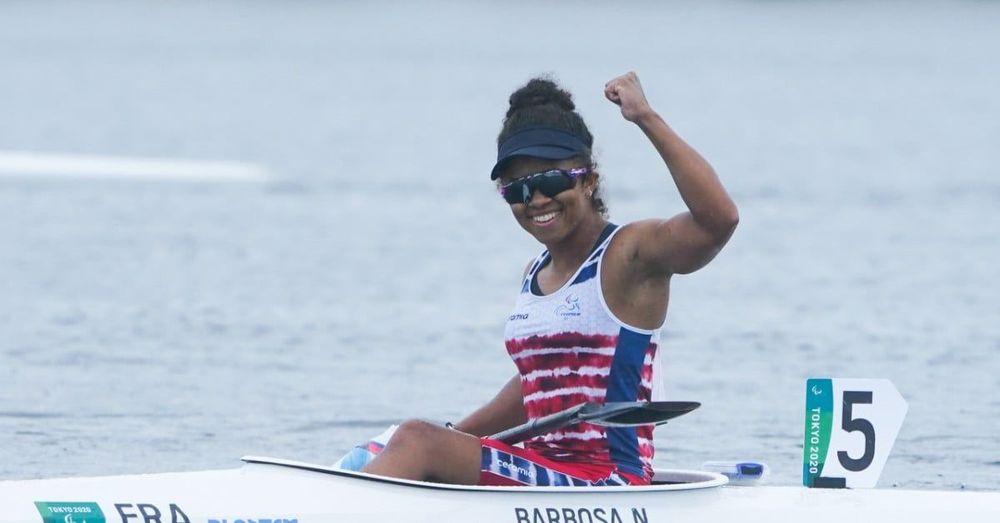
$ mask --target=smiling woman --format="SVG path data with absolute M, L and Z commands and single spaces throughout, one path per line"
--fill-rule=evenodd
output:
M 583 422 L 555 429 L 525 441 L 522 449 L 488 437 L 525 421 L 541 419 L 581 403 L 642 402 L 661 400 L 659 336 L 666 314 L 671 275 L 691 272 L 707 264 L 729 239 L 738 221 L 736 208 L 708 163 L 668 127 L 648 105 L 636 75 L 630 72 L 605 84 L 605 96 L 620 107 L 624 118 L 640 127 L 661 155 L 689 210 L 671 218 L 645 220 L 620 227 L 607 221 L 607 209 L 600 195 L 600 176 L 591 156 L 594 138 L 573 104 L 571 95 L 549 79 L 535 78 L 513 93 L 498 140 L 498 159 L 490 175 L 519 225 L 547 248 L 527 265 L 514 311 L 507 320 L 504 345 L 519 371 L 492 401 L 449 429 L 413 419 L 403 423 L 364 472 L 402 478 L 485 485 L 527 485 L 580 486 L 649 484 L 653 475 L 653 426 L 609 427 Z
M 510 104 L 498 140 L 498 160 L 491 174 L 491 179 L 497 180 L 510 163 L 535 158 L 555 160 L 575 159 L 582 167 L 593 185 L 589 197 L 595 209 L 602 215 L 607 215 L 607 208 L 601 196 L 597 168 L 592 155 L 593 137 L 581 116 L 576 112 L 572 97 L 568 92 L 559 88 L 552 80 L 536 77 L 511 95 Z

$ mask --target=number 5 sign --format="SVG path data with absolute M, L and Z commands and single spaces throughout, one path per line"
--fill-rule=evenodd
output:
M 808 487 L 841 488 L 873 488 L 881 473 L 906 414 L 908 406 L 893 384 L 884 379 L 809 378 L 806 384 L 806 407 L 803 467 L 803 484 Z

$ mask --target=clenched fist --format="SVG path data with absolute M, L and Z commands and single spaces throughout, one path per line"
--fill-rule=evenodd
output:
M 630 71 L 607 82 L 604 91 L 606 98 L 620 107 L 623 116 L 626 120 L 635 123 L 643 117 L 653 112 L 644 94 L 638 77 L 635 72 Z

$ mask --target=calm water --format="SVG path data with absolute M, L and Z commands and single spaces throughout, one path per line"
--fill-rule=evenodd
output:
M 508 92 L 534 74 L 552 70 L 573 92 L 598 141 L 614 222 L 678 213 L 683 206 L 653 150 L 601 95 L 604 81 L 632 67 L 639 72 L 653 105 L 713 162 L 741 208 L 742 224 L 725 252 L 702 272 L 675 279 L 665 341 L 668 391 L 673 398 L 701 400 L 703 408 L 657 432 L 659 465 L 694 468 L 707 459 L 763 458 L 779 484 L 799 483 L 804 379 L 809 376 L 885 377 L 895 381 L 911 408 L 880 484 L 920 488 L 1000 489 L 1000 295 L 996 269 L 1000 254 L 1000 97 L 1000 4 L 983 2 L 881 4 L 768 2 L 633 4 L 626 10 L 588 3 L 524 8 L 444 2 L 371 6 L 360 3 L 188 3 L 8 2 L 0 6 L 0 150 L 234 160 L 264 164 L 276 177 L 263 185 L 0 179 L 0 479 L 234 467 L 242 454 L 265 454 L 329 463 L 354 443 L 409 415 L 454 420 L 490 398 L 514 371 L 502 347 L 502 330 L 524 263 L 541 249 L 515 223 L 486 178 Z

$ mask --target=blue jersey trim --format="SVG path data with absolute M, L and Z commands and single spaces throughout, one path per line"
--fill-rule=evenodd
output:
M 583 268 L 571 284 L 574 285 L 585 282 L 596 277 L 597 273 L 597 265 L 599 265 L 595 262 L 584 268 Z
M 547 265 L 551 258 L 546 250 L 542 254 L 529 271 L 529 291 L 536 296 L 544 296 L 537 282 L 537 272 Z M 606 246 L 604 244 L 611 235 L 619 226 L 609 223 L 603 229 L 591 251 L 591 253 L 585 264 L 598 259 L 605 250 Z M 593 267 L 587 267 L 582 269 L 578 275 L 570 285 L 583 282 L 596 276 L 596 262 Z
M 587 261 L 590 262 L 595 260 L 604 252 L 604 248 L 601 248 L 596 251 L 589 257 Z
M 641 382 L 641 373 L 646 352 L 652 335 L 632 331 L 623 327 L 619 331 L 619 336 L 608 379 L 606 402 L 637 401 Z M 622 471 L 641 476 L 645 475 L 639 451 L 638 436 L 634 427 L 615 427 L 606 429 L 611 459 Z

